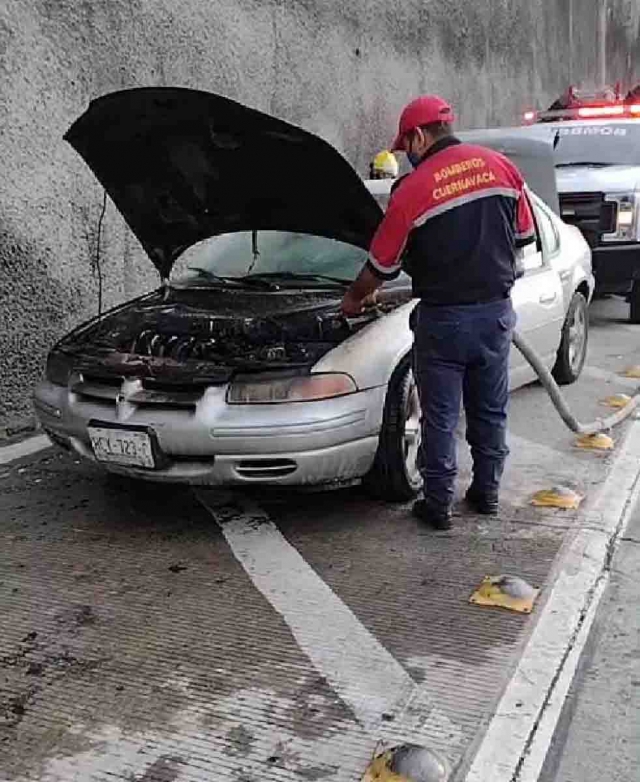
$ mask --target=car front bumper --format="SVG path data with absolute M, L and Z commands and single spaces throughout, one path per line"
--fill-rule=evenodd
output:
M 228 405 L 225 400 L 226 387 L 210 387 L 192 409 L 173 409 L 161 406 L 119 406 L 114 399 L 90 398 L 44 380 L 36 389 L 34 400 L 37 415 L 44 429 L 55 443 L 99 464 L 110 472 L 155 481 L 213 485 L 240 485 L 259 484 L 297 486 L 337 485 L 351 482 L 365 475 L 372 465 L 377 447 L 386 388 L 379 387 L 329 400 L 267 405 Z M 155 436 L 164 461 L 159 469 L 147 469 L 97 461 L 92 450 L 88 430 L 90 422 L 124 429 L 144 427 Z
M 597 290 L 602 293 L 628 293 L 634 280 L 640 279 L 640 244 L 631 244 L 615 246 L 600 246 L 592 249 L 592 260 Z

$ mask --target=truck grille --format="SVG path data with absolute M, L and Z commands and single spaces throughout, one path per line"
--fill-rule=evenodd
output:
M 571 193 L 559 195 L 562 219 L 568 224 L 576 226 L 580 230 L 591 247 L 597 246 L 600 242 L 602 234 L 615 231 L 616 212 L 617 208 L 616 204 L 605 201 L 603 193 Z

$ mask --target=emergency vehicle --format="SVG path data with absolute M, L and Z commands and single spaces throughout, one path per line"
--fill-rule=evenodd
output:
M 617 85 L 590 92 L 571 87 L 545 111 L 529 110 L 523 117 L 525 133 L 549 138 L 553 144 L 561 216 L 564 221 L 579 227 L 591 247 L 598 294 L 623 294 L 630 303 L 630 321 L 640 324 L 640 85 L 625 93 Z

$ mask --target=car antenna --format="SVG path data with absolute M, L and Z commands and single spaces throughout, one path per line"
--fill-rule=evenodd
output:
M 553 149 L 555 150 L 559 142 L 560 138 L 560 131 L 561 130 L 557 129 L 554 135 L 553 145 Z
M 252 251 L 253 257 L 252 262 L 246 274 L 250 274 L 255 266 L 259 258 L 260 254 L 258 247 L 258 233 L 257 229 L 252 229 Z

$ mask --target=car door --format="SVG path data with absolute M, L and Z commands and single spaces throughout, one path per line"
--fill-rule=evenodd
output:
M 550 222 L 541 205 L 534 201 L 532 205 L 536 226 L 536 242 L 529 245 L 522 251 L 521 265 L 524 271 L 523 276 L 517 280 L 512 293 L 512 298 L 518 317 L 517 330 L 526 337 L 534 349 L 543 359 L 548 366 L 553 365 L 560 340 L 561 329 L 564 318 L 564 306 L 562 285 L 558 275 L 551 265 L 552 253 L 560 251 L 559 239 L 555 246 L 543 233 L 547 227 L 544 221 Z M 511 359 L 512 385 L 518 385 L 530 379 L 531 373 L 525 361 L 514 347 Z

